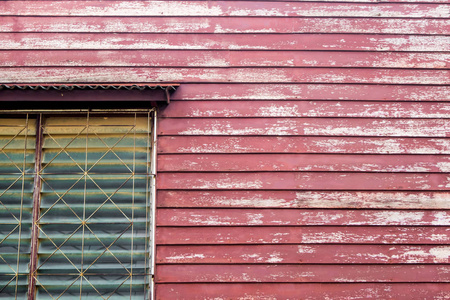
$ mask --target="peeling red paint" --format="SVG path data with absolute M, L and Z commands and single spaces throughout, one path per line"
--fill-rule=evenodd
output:
M 46 1 L 0 1 L 3 21 L 0 25 L 0 78 L 2 83 L 98 83 L 175 82 L 183 84 L 171 97 L 171 105 L 159 110 L 158 137 L 157 251 L 156 299 L 420 299 L 449 299 L 450 189 L 450 146 L 449 3 L 443 0 L 350 0 L 344 3 L 331 0 L 296 1 Z M 101 96 L 86 94 L 89 99 L 116 101 L 153 100 L 152 96 L 109 93 Z

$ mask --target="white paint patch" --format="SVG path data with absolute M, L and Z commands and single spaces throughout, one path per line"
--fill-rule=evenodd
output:
M 444 246 L 446 247 L 437 247 L 430 249 L 430 254 L 434 256 L 435 257 L 434 261 L 438 263 L 450 263 L 450 259 L 449 261 L 450 255 L 450 247 L 448 246 Z
M 272 104 L 272 105 L 264 107 L 259 108 L 257 112 L 256 111 L 256 115 L 264 117 L 291 117 L 300 116 L 302 115 L 300 111 L 299 112 L 298 107 L 297 105 L 287 106 L 283 106 Z
M 247 224 L 250 225 L 261 225 L 263 224 L 263 220 L 262 220 L 264 216 L 265 215 L 261 214 L 248 213 L 246 214 L 247 220 Z
M 191 214 L 189 220 L 186 221 L 193 224 L 202 225 L 214 226 L 221 225 L 229 225 L 233 224 L 233 220 L 229 217 L 223 217 L 215 216 L 211 215 L 206 217 L 202 215 Z
M 423 250 L 411 250 L 405 252 L 400 255 L 393 255 L 392 258 L 407 262 L 408 263 L 422 263 L 430 256 L 429 253 L 428 253 Z
M 220 115 L 226 117 L 232 117 L 239 114 L 240 113 L 236 110 L 231 109 L 217 110 L 204 110 L 196 109 L 192 111 L 190 115 L 192 117 L 212 117 L 218 115 Z
M 180 261 L 196 259 L 203 259 L 206 257 L 202 254 L 184 254 L 186 255 L 182 255 L 172 256 L 166 257 L 167 260 L 176 261 Z
M 393 224 L 403 225 L 418 224 L 423 224 L 424 212 L 413 212 L 391 211 L 384 211 L 382 212 L 378 212 L 367 214 L 368 213 L 363 214 L 369 217 L 375 216 L 375 219 L 372 219 L 373 223 L 386 225 Z M 358 224 L 361 222 L 354 222 L 351 224 Z
M 246 261 L 262 261 L 263 258 L 258 254 L 254 253 L 256 254 L 243 254 L 239 256 Z
M 281 258 L 281 253 L 277 252 L 273 252 L 275 253 L 271 253 L 269 258 L 266 261 L 266 262 L 271 263 L 281 263 L 283 260 L 282 256 Z
M 450 224 L 450 214 L 444 211 L 440 211 L 442 212 L 436 212 L 434 215 L 434 219 L 431 224 L 434 225 L 440 225 L 449 226 Z
M 298 246 L 297 253 L 300 254 L 310 254 L 315 253 L 316 249 L 313 247 L 301 245 L 302 246 Z
M 450 240 L 449 235 L 445 234 L 431 234 L 429 238 L 433 241 L 437 241 L 446 242 Z
M 285 236 L 289 236 L 289 233 L 276 233 L 272 235 L 274 236 L 273 237 L 271 241 L 273 243 L 279 243 L 283 241 L 283 237 Z

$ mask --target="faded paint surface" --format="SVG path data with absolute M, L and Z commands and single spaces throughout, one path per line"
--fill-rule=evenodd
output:
M 444 0 L 350 0 L 345 3 L 332 0 L 307 1 L 22 1 L 0 1 L 0 83 L 181 82 L 181 87 L 171 96 L 172 104 L 159 111 L 158 139 L 157 250 L 156 299 L 450 299 L 450 175 L 450 4 Z

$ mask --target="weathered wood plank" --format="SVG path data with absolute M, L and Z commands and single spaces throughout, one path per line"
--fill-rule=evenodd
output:
M 173 49 L 196 50 L 206 49 L 213 50 L 320 50 L 337 51 L 341 50 L 362 51 L 419 51 L 424 52 L 443 51 L 450 52 L 450 36 L 397 35 L 366 35 L 344 34 L 226 34 L 222 35 L 214 34 L 123 34 L 117 35 L 113 34 L 63 33 L 0 33 L 0 49 L 6 50 L 57 49 L 65 50 L 74 49 L 101 49 L 105 50 L 118 49 Z
M 164 264 L 437 264 L 441 263 L 446 264 L 450 263 L 450 246 L 415 246 L 369 245 L 236 245 L 202 246 L 157 246 L 157 263 Z
M 444 173 L 450 172 L 450 156 L 442 156 L 430 155 L 424 156 L 414 155 L 410 156 L 402 155 L 344 155 L 322 154 L 216 154 L 212 155 L 190 154 L 185 154 L 181 155 L 158 155 L 158 172 L 242 172 L 265 171 L 277 172 L 280 171 L 316 171 L 339 172 L 430 172 Z
M 0 66 L 87 66 L 144 67 L 282 67 L 332 67 L 379 68 L 425 68 L 436 69 L 449 67 L 450 53 L 415 53 L 393 52 L 355 52 L 350 55 L 346 52 L 314 51 L 228 51 L 178 50 L 120 50 L 116 51 L 90 50 L 62 51 L 48 50 L 46 51 L 21 50 L 17 51 L 0 51 Z
M 254 172 L 250 173 L 159 173 L 158 189 L 203 189 L 245 189 L 253 190 L 257 189 L 278 190 L 393 190 L 450 190 L 450 175 L 447 173 L 440 174 L 428 173 L 347 173 L 335 172 L 331 173 L 313 172 L 280 172 L 275 174 L 264 172 Z
M 437 103 L 428 102 L 428 103 L 375 102 L 323 101 L 253 101 L 248 103 L 228 101 L 186 101 L 172 101 L 171 105 L 161 110 L 159 116 L 163 117 L 178 118 L 212 118 L 235 117 L 251 118 L 254 117 L 311 117 L 380 118 L 450 118 L 450 103 L 443 102 Z
M 377 101 L 450 101 L 450 86 L 377 85 L 366 85 L 354 84 L 350 85 L 330 84 L 224 84 L 197 84 L 183 83 L 172 97 L 173 100 L 302 100 L 354 100 Z
M 242 33 L 248 34 L 253 33 L 329 33 L 382 34 L 405 34 L 444 35 L 449 32 L 450 19 L 380 19 L 358 18 L 282 18 L 254 17 L 249 18 L 243 17 L 161 17 L 157 18 L 141 17 L 130 17 L 122 18 L 119 23 L 116 17 L 103 17 L 99 18 L 87 17 L 22 17 L 12 16 L 14 17 L 3 17 L 0 26 L 0 32 L 40 32 L 119 33 Z
M 237 16 L 306 17 L 359 17 L 382 18 L 386 17 L 415 18 L 447 18 L 450 11 L 449 5 L 441 4 L 435 0 L 431 1 L 422 0 L 419 2 L 432 2 L 428 4 L 408 4 L 380 3 L 380 1 L 356 1 L 360 2 L 377 2 L 373 4 L 353 3 L 320 3 L 292 2 L 274 1 L 270 3 L 251 1 L 165 1 L 31 1 L 2 1 L 0 7 L 1 15 L 66 16 L 186 16 Z M 407 3 L 416 1 L 402 1 Z
M 450 154 L 450 140 L 444 138 L 440 139 L 426 138 L 378 138 L 334 137 L 279 137 L 261 136 L 255 137 L 251 136 L 241 137 L 211 136 L 160 136 L 158 142 L 158 152 L 161 153 L 343 153 L 350 154 L 355 153 L 378 154 Z
M 173 119 L 166 118 L 159 120 L 159 135 L 186 135 L 190 136 L 197 135 L 243 135 L 294 136 L 298 135 L 315 136 L 345 136 L 414 137 L 448 137 L 450 134 L 450 119 L 361 119 L 339 118 L 279 118 L 275 119 L 271 118 L 235 118 L 219 119 L 195 118 Z
M 23 68 L 0 68 L 0 77 L 4 83 L 19 82 L 62 82 L 66 81 L 75 82 L 174 82 L 182 83 L 186 82 L 249 83 L 288 83 L 292 82 L 305 83 L 357 83 L 380 84 L 407 84 L 430 85 L 450 85 L 450 70 L 416 70 L 394 69 L 362 69 L 340 68 L 217 68 L 139 68 L 117 67 L 106 68 L 102 67 L 97 68 L 93 67 L 25 67 Z
M 450 245 L 450 228 L 433 226 L 427 227 L 404 227 L 400 226 L 388 227 L 361 227 L 357 226 L 347 227 L 315 226 L 293 227 L 274 227 L 247 226 L 243 227 L 157 227 L 157 237 L 156 241 L 158 245 L 163 245 L 184 244 L 188 245 L 243 244 L 249 245 L 254 244 L 274 244 L 278 245 L 283 244 L 415 244 Z
M 157 226 L 183 226 L 187 227 L 196 226 L 278 226 L 282 227 L 287 226 L 312 226 L 316 225 L 329 226 L 391 226 L 395 225 L 400 226 L 427 226 L 431 225 L 438 226 L 450 226 L 450 211 L 428 210 L 419 211 L 413 210 L 330 210 L 298 209 L 227 209 L 223 208 L 217 209 L 181 209 L 159 208 L 157 215 Z
M 263 283 L 209 283 L 205 284 L 197 283 L 189 283 L 187 284 L 158 284 L 156 287 L 156 299 L 161 300 L 183 299 L 190 300 L 212 299 L 216 298 L 223 299 L 238 299 L 243 296 L 243 292 L 248 299 L 277 299 L 281 300 L 296 299 L 320 299 L 353 300 L 368 298 L 377 299 L 388 299 L 411 300 L 412 295 L 418 299 L 445 299 L 450 292 L 450 284 L 446 283 L 391 283 L 387 284 L 383 283 L 360 283 L 356 284 L 334 283 Z
M 450 266 L 446 265 L 398 265 L 394 266 L 388 265 L 304 265 L 300 266 L 296 265 L 158 265 L 156 273 L 156 279 L 158 283 L 181 282 L 343 282 L 438 282 L 450 282 Z
M 366 192 L 362 192 L 346 191 L 342 192 L 332 191 L 168 191 L 160 190 L 158 194 L 158 207 L 211 208 L 320 208 L 324 209 L 335 208 L 345 208 L 388 209 L 450 209 L 450 193 L 446 192 L 395 192 L 391 191 L 375 192 L 370 191 Z

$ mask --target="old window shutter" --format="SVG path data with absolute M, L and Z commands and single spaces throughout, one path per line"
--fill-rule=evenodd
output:
M 151 289 L 152 231 L 151 189 L 152 167 L 153 124 L 152 116 L 155 110 L 142 108 L 152 101 L 170 101 L 168 89 L 175 90 L 176 86 L 136 86 L 124 87 L 128 91 L 134 91 L 125 106 L 119 103 L 126 97 L 113 93 L 123 87 L 100 86 L 101 93 L 96 93 L 99 86 L 57 87 L 3 86 L 3 101 L 14 106 L 14 115 L 10 111 L 0 117 L 0 298 L 13 299 L 35 298 L 40 299 L 147 299 Z M 54 104 L 46 105 L 38 99 L 57 103 L 60 94 L 67 100 L 58 111 L 52 109 Z M 163 90 L 163 97 L 155 95 L 149 98 L 143 91 L 149 88 Z M 102 111 L 100 101 L 117 101 L 112 109 Z M 82 110 L 70 105 L 83 98 L 76 106 L 88 104 L 96 109 Z M 19 100 L 26 104 L 35 103 L 30 109 L 20 109 Z M 33 93 L 50 91 L 58 93 L 49 94 Z M 132 108 L 136 103 L 140 103 L 137 110 Z
M 143 298 L 148 293 L 149 277 L 150 218 L 149 185 L 151 150 L 151 125 L 150 112 L 146 115 L 133 114 L 124 116 L 87 113 L 83 115 L 67 116 L 52 115 L 44 116 L 39 123 L 33 115 L 0 119 L 2 148 L 0 168 L 1 206 L 1 233 L 4 238 L 0 244 L 2 294 L 10 298 L 23 299 L 27 291 L 28 264 L 33 260 L 30 255 L 33 189 L 35 173 L 35 153 L 41 156 L 42 162 L 37 169 L 41 187 L 39 193 L 39 214 L 36 220 L 39 242 L 34 278 L 36 289 L 32 289 L 37 299 L 99 298 Z M 36 133 L 42 134 L 42 151 L 35 151 Z
M 78 295 L 99 297 L 144 295 L 146 291 L 146 274 L 148 274 L 149 234 L 149 208 L 148 181 L 150 154 L 150 123 L 148 118 L 135 116 L 124 117 L 91 116 L 70 118 L 60 117 L 48 117 L 43 126 L 43 141 L 41 213 L 38 221 L 41 239 L 36 277 L 39 294 L 65 295 L 69 298 Z M 56 281 L 54 275 L 60 275 Z
M 33 172 L 35 157 L 35 119 L 31 119 L 26 116 L 19 118 L 8 118 L 0 119 L 0 298 L 11 299 L 22 299 L 26 296 L 28 277 L 28 266 L 30 257 L 33 187 Z
M 43 115 L 40 121 L 30 114 L 19 118 L 5 118 L 0 121 L 1 130 L 2 154 L 0 169 L 0 186 L 2 190 L 0 198 L 3 242 L 0 242 L 2 294 L 11 298 L 23 299 L 27 291 L 28 264 L 33 268 L 33 253 L 30 248 L 33 198 L 33 184 L 37 186 L 35 177 L 40 180 L 38 216 L 35 216 L 39 240 L 35 271 L 32 275 L 34 288 L 28 288 L 39 299 L 103 298 L 107 299 L 136 298 L 142 299 L 149 292 L 150 218 L 149 181 L 151 162 L 151 132 L 150 111 L 145 116 L 135 113 L 126 115 L 96 114 L 91 113 L 72 115 Z M 42 150 L 35 151 L 36 139 L 42 134 Z M 35 153 L 43 160 L 35 173 Z

